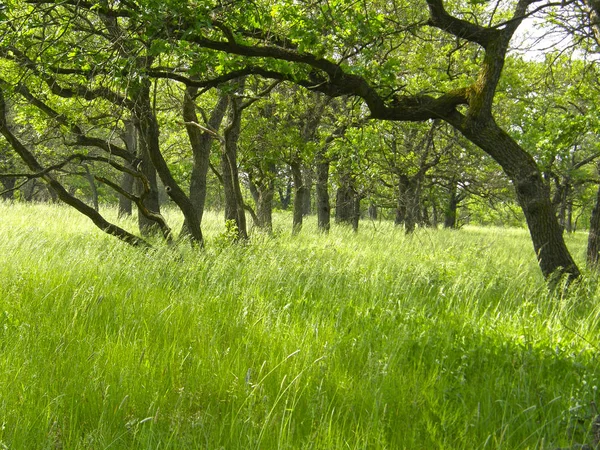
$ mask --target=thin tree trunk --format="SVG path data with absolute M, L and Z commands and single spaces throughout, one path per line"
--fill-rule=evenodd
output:
M 371 202 L 369 205 L 368 210 L 368 214 L 370 219 L 373 220 L 377 220 L 378 216 L 378 210 L 377 206 L 373 203 Z
M 237 239 L 246 240 L 248 236 L 243 199 L 239 179 L 239 174 L 237 164 L 237 146 L 241 129 L 241 100 L 235 96 L 231 96 L 229 103 L 229 107 L 228 122 L 225 129 L 224 138 L 221 155 L 221 165 L 224 191 L 225 201 L 225 221 L 234 221 L 237 228 Z M 239 89 L 243 91 L 243 82 Z
M 121 136 L 126 148 L 130 154 L 135 155 L 137 154 L 137 130 L 134 122 L 129 120 L 125 121 L 125 129 Z M 119 194 L 119 198 L 118 217 L 122 217 L 131 216 L 132 212 L 132 200 L 125 195 Z M 134 183 L 134 176 L 124 171 L 121 178 L 120 187 L 127 192 L 133 193 Z
M 311 202 L 312 197 L 311 193 L 313 184 L 313 171 L 309 168 L 305 167 L 303 171 L 303 179 L 304 183 L 303 184 L 304 188 L 303 203 L 303 215 L 305 216 L 310 215 L 312 211 L 312 207 Z
M 356 194 L 351 182 L 349 175 L 343 175 L 341 178 L 340 185 L 337 190 L 336 197 L 336 223 L 343 223 L 352 225 L 355 217 L 355 198 Z
M 444 228 L 451 229 L 455 229 L 457 226 L 457 215 L 459 200 L 457 193 L 457 186 L 455 181 L 453 180 L 451 185 L 449 194 L 448 199 L 448 204 L 445 210 Z
M 99 209 L 99 205 L 98 192 L 96 184 L 94 177 L 90 171 L 88 164 L 83 164 L 86 174 L 86 179 L 90 185 L 92 205 L 97 212 Z
M 304 207 L 305 203 L 306 189 L 302 174 L 301 166 L 299 161 L 293 161 L 290 165 L 293 179 L 294 189 L 293 214 L 293 226 L 292 230 L 293 234 L 297 234 L 301 230 L 303 223 Z
M 594 207 L 591 215 L 587 251 L 587 263 L 590 268 L 597 269 L 600 258 L 600 187 L 599 185 Z
M 318 229 L 323 232 L 328 232 L 330 228 L 330 203 L 328 187 L 329 171 L 329 163 L 322 154 L 317 155 L 316 178 L 316 204 L 318 220 Z

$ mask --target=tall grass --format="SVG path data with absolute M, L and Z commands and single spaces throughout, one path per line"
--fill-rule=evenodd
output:
M 155 448 L 260 449 L 290 448 L 411 449 L 547 449 L 591 442 L 590 428 L 600 375 L 598 357 L 600 312 L 597 284 L 589 279 L 567 292 L 549 293 L 542 280 L 526 230 L 469 228 L 458 231 L 420 230 L 410 238 L 386 222 L 365 223 L 358 234 L 336 226 L 329 235 L 318 234 L 311 220 L 299 236 L 289 236 L 289 216 L 278 215 L 273 238 L 256 233 L 248 245 L 225 245 L 221 215 L 208 213 L 203 222 L 208 244 L 203 252 L 183 246 L 143 251 L 129 247 L 98 231 L 68 208 L 0 203 L 0 448 L 137 449 Z M 577 234 L 568 238 L 571 251 L 581 259 L 586 236 Z

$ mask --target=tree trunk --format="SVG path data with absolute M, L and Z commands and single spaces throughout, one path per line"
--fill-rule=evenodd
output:
M 289 177 L 286 181 L 285 187 L 285 191 L 280 187 L 279 186 L 278 192 L 280 200 L 281 209 L 286 211 L 289 207 L 291 200 L 292 187 L 292 183 Z
M 444 228 L 451 229 L 457 228 L 457 214 L 460 197 L 457 194 L 457 189 L 456 182 L 453 181 L 450 187 L 450 189 L 447 208 L 445 209 Z
M 340 185 L 337 190 L 336 197 L 336 223 L 344 223 L 352 225 L 354 221 L 355 211 L 355 192 L 351 183 L 351 181 L 348 175 L 343 175 L 341 178 Z
M 94 177 L 91 172 L 87 164 L 83 164 L 86 174 L 86 179 L 90 185 L 92 205 L 97 212 L 99 209 L 99 204 L 98 193 L 96 183 Z
M 594 207 L 591 215 L 587 251 L 587 263 L 590 268 L 597 269 L 600 258 L 600 187 L 599 185 Z
M 138 154 L 137 152 L 138 163 L 136 169 L 148 180 L 148 184 L 150 188 L 149 192 L 144 193 L 144 188 L 142 183 L 139 179 L 135 181 L 136 194 L 139 196 L 144 196 L 143 205 L 150 211 L 160 215 L 160 205 L 156 170 L 151 161 L 148 151 L 148 138 L 142 139 L 142 131 L 138 130 L 140 139 L 137 146 Z M 145 216 L 138 208 L 138 224 L 141 235 L 148 235 L 157 230 L 157 224 Z
M 125 129 L 121 136 L 126 148 L 130 154 L 135 155 L 137 154 L 137 130 L 134 122 L 129 120 L 125 121 Z M 132 201 L 127 197 L 119 193 L 118 217 L 122 217 L 131 216 L 132 212 Z M 134 178 L 131 174 L 124 172 L 121 177 L 120 187 L 127 192 L 133 193 L 134 182 Z
M 273 228 L 272 225 L 272 213 L 274 193 L 274 184 L 273 180 L 269 180 L 266 184 L 266 186 L 262 186 L 259 192 L 258 200 L 256 205 L 257 207 L 257 215 L 260 228 L 271 233 Z
M 368 210 L 368 214 L 370 219 L 373 220 L 377 220 L 378 216 L 378 210 L 377 206 L 373 203 L 371 202 L 369 205 Z
M 12 177 L 2 177 L 1 179 L 0 177 L 0 182 L 4 188 L 1 190 L 5 191 L 2 195 L 2 199 L 9 201 L 13 199 L 14 197 L 14 190 L 13 190 L 16 184 L 16 179 Z
M 256 209 L 257 226 L 261 229 L 270 233 L 272 232 L 272 214 L 274 194 L 275 191 L 274 186 L 275 173 L 276 169 L 274 164 L 269 164 L 265 174 L 264 172 L 259 180 L 255 180 L 251 177 L 249 177 L 249 188 L 255 203 Z
M 150 96 L 150 81 L 144 80 L 140 91 L 136 98 L 135 111 L 139 122 L 140 138 L 140 147 L 144 148 L 147 152 L 149 157 L 169 196 L 179 208 L 183 214 L 187 229 L 191 240 L 202 244 L 203 240 L 199 221 L 195 209 L 190 200 L 175 180 L 160 150 L 159 137 L 159 126 L 151 107 Z
M 312 195 L 311 194 L 313 183 L 313 171 L 309 168 L 305 167 L 303 171 L 303 179 L 304 183 L 303 184 L 304 188 L 303 203 L 303 215 L 305 216 L 310 215 L 312 211 L 311 204 Z
M 355 192 L 353 196 L 352 203 L 352 218 L 351 222 L 352 228 L 355 233 L 358 232 L 359 223 L 360 217 L 360 210 L 361 196 Z
M 543 179 L 536 163 L 532 156 L 525 151 L 505 132 L 499 127 L 491 117 L 486 120 L 473 121 L 457 113 L 445 119 L 459 130 L 470 140 L 481 148 L 499 163 L 515 187 L 517 198 L 525 216 L 534 247 L 542 273 L 547 278 L 552 278 L 558 274 L 566 274 L 571 278 L 577 278 L 580 273 L 565 244 L 561 228 L 556 217 L 555 210 L 551 202 L 549 189 Z
M 301 166 L 299 161 L 293 161 L 290 165 L 293 179 L 294 189 L 293 214 L 293 224 L 292 233 L 297 234 L 302 229 L 306 192 L 306 187 L 303 179 Z
M 398 175 L 397 198 L 397 202 L 395 218 L 395 225 L 398 226 L 404 224 L 406 217 L 407 209 L 406 198 L 408 189 L 408 177 L 403 174 Z
M 410 234 L 414 232 L 416 225 L 419 220 L 420 212 L 420 204 L 418 183 L 417 180 L 409 179 L 406 185 L 405 198 L 406 211 L 405 214 L 405 230 L 406 234 Z
M 243 240 L 247 240 L 247 228 L 242 194 L 239 179 L 239 175 L 237 163 L 237 146 L 241 129 L 241 100 L 236 96 L 231 96 L 229 100 L 229 107 L 228 122 L 225 128 L 224 137 L 221 154 L 221 164 L 225 202 L 225 220 L 234 222 L 237 228 L 237 238 Z
M 319 154 L 317 158 L 316 175 L 316 204 L 318 220 L 318 229 L 323 232 L 328 232 L 330 228 L 330 204 L 328 188 L 329 170 L 329 163 L 322 154 Z
M 200 128 L 194 125 L 199 123 L 196 111 L 195 99 L 198 89 L 193 87 L 188 87 L 184 95 L 183 110 L 183 117 L 192 150 L 193 158 L 193 163 L 190 181 L 190 200 L 195 210 L 199 223 L 201 224 L 206 201 L 207 185 L 207 177 L 209 166 L 210 151 L 212 142 L 214 138 L 210 133 L 202 131 Z M 227 108 L 228 98 L 226 94 L 220 93 L 219 97 L 215 106 L 206 125 L 209 130 L 217 132 L 222 122 Z
M 573 202 L 569 195 L 569 201 L 568 199 L 567 205 L 565 229 L 567 233 L 571 233 L 574 232 L 573 221 Z

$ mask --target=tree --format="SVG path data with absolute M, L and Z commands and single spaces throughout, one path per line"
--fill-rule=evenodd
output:
M 454 127 L 493 158 L 502 168 L 514 185 L 518 201 L 524 213 L 542 272 L 547 278 L 558 272 L 577 278 L 579 272 L 567 249 L 551 203 L 549 192 L 534 158 L 498 125 L 494 112 L 494 103 L 512 35 L 534 3 L 529 0 L 520 0 L 510 12 L 500 4 L 493 8 L 474 2 L 469 4 L 445 3 L 441 0 L 427 0 L 427 11 L 415 4 L 400 9 L 395 2 L 356 3 L 344 8 L 337 8 L 337 2 L 289 3 L 254 2 L 252 8 L 245 8 L 244 2 L 217 5 L 169 1 L 157 3 L 153 1 L 101 2 L 30 0 L 42 21 L 48 9 L 62 9 L 57 22 L 64 23 L 66 18 L 84 11 L 93 24 L 107 17 L 120 24 L 127 42 L 143 42 L 142 59 L 137 58 L 128 73 L 139 80 L 140 97 L 134 108 L 143 136 L 148 136 L 149 154 L 171 197 L 181 208 L 187 221 L 196 221 L 192 206 L 178 187 L 156 145 L 157 127 L 148 102 L 148 78 L 165 74 L 182 79 L 178 67 L 203 68 L 216 72 L 220 82 L 251 74 L 293 83 L 333 97 L 348 95 L 361 98 L 372 119 L 391 121 L 412 121 L 443 120 Z M 155 64 L 163 54 L 169 70 L 157 70 Z M 470 64 L 458 64 L 461 58 L 468 60 Z M 535 2 L 537 9 L 549 6 Z

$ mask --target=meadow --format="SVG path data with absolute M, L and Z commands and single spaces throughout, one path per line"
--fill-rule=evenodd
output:
M 132 248 L 97 230 L 83 217 L 63 206 L 0 204 L 0 449 L 11 449 L 475 449 L 554 449 L 592 442 L 592 425 L 600 380 L 600 313 L 598 285 L 592 274 L 572 289 L 550 292 L 542 279 L 526 229 L 466 227 L 460 230 L 419 230 L 409 237 L 389 223 L 364 221 L 358 233 L 335 225 L 329 235 L 318 234 L 312 217 L 298 236 L 290 235 L 291 217 L 278 213 L 273 237 L 255 233 L 246 245 L 229 245 L 219 213 L 206 213 L 203 226 L 208 245 L 202 251 L 183 245 L 143 250 Z M 566 237 L 570 248 L 582 267 L 587 235 L 579 233 Z M 133 219 L 125 225 L 135 230 Z

